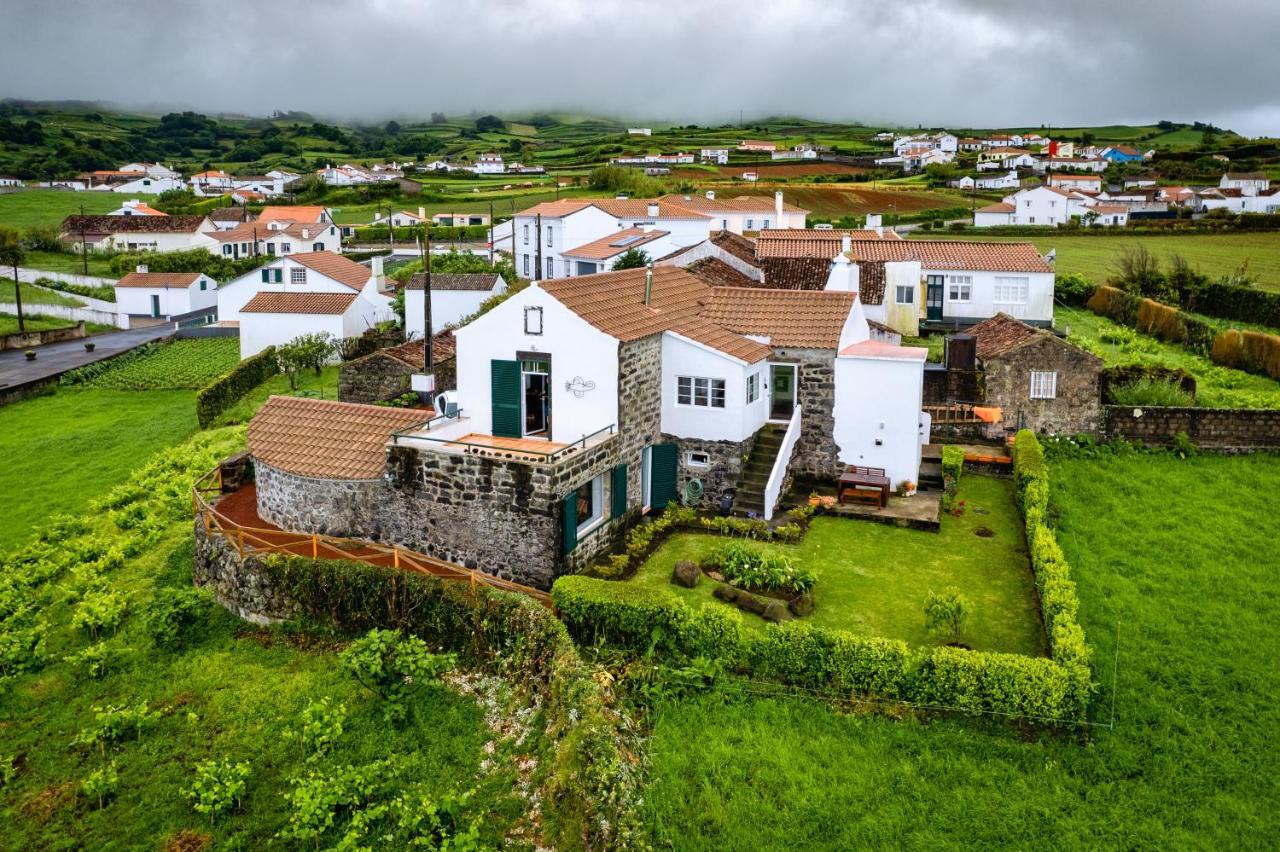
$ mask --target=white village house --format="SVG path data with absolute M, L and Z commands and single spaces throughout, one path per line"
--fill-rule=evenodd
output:
M 258 255 L 280 256 L 304 252 L 329 252 L 340 253 L 342 236 L 326 207 L 314 206 L 268 206 L 255 218 L 229 228 L 219 228 L 210 236 L 217 245 L 210 250 L 233 259 Z
M 432 273 L 431 319 L 433 330 L 455 325 L 476 312 L 485 300 L 506 291 L 507 284 L 500 274 L 494 273 Z M 423 297 L 425 276 L 421 273 L 413 274 L 405 288 L 405 332 L 408 337 L 422 339 L 424 326 Z
M 217 284 L 210 276 L 198 273 L 149 272 L 146 264 L 139 264 L 135 272 L 123 276 L 114 286 L 118 311 L 129 316 L 172 319 L 203 311 L 211 313 L 218 301 Z
M 358 336 L 376 324 L 394 318 L 379 264 L 372 270 L 334 253 L 321 251 L 289 254 L 224 284 L 218 290 L 217 303 L 219 324 L 239 324 L 242 359 L 256 354 L 268 346 L 286 343 L 303 334 L 323 332 L 337 339 Z
M 206 216 L 96 215 L 72 215 L 65 218 L 60 228 L 60 240 L 78 252 L 82 242 L 90 250 L 143 251 L 179 251 L 200 248 L 214 249 L 216 244 L 213 238 L 216 229 Z
M 1076 217 L 1093 224 L 1114 226 L 1118 224 L 1109 213 L 1107 217 L 1101 216 L 1089 217 L 1090 210 L 1101 202 L 1096 198 L 1082 192 L 1051 186 L 1041 186 L 1022 190 L 1006 197 L 1002 202 L 978 208 L 974 213 L 974 227 L 988 227 L 1006 225 L 1056 226 L 1064 224 Z M 1066 176 L 1055 174 L 1055 178 Z

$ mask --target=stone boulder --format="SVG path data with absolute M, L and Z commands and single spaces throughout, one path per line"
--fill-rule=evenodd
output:
M 713 591 L 713 596 L 722 601 L 729 603 L 733 603 L 738 600 L 741 593 L 737 588 L 726 584 L 719 584 Z
M 764 613 L 767 605 L 765 601 L 745 591 L 740 591 L 736 604 L 741 610 L 759 615 Z
M 813 612 L 816 606 L 812 592 L 804 592 L 791 599 L 787 605 L 790 613 L 797 617 L 807 616 Z
M 763 618 L 767 621 L 775 623 L 792 619 L 793 615 L 789 610 L 787 604 L 780 600 L 774 599 L 768 602 L 762 614 Z
M 679 586 L 687 588 L 693 588 L 697 586 L 701 576 L 701 571 L 695 563 L 685 560 L 680 560 L 675 563 L 671 582 Z

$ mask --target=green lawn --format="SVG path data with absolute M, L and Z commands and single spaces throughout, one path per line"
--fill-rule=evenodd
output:
M 283 375 L 274 376 L 252 391 L 221 415 L 216 421 L 217 425 L 247 423 L 271 395 L 302 395 L 331 400 L 337 400 L 338 366 L 324 367 L 321 375 L 317 377 L 312 372 L 305 372 L 299 378 L 299 386 L 296 391 L 291 389 L 288 378 Z
M 105 192 L 77 192 L 47 189 L 30 189 L 20 192 L 0 194 L 0 224 L 24 229 L 36 225 L 59 225 L 68 215 L 79 214 L 81 206 L 88 215 L 106 214 L 120 207 L 127 198 L 117 193 Z
M 92 498 L 119 482 L 154 451 L 180 441 L 196 429 L 193 391 L 155 391 L 141 392 L 62 388 L 51 394 L 0 406 L 0 474 L 0 492 L 9 498 L 0 519 L 0 553 L 27 539 L 33 527 L 52 514 L 81 511 Z
M 78 253 L 30 251 L 25 254 L 22 266 L 32 269 L 80 275 L 85 274 L 85 265 L 82 257 Z M 89 252 L 87 275 L 116 280 L 119 276 L 111 270 L 111 258 L 104 254 Z
M 24 326 L 27 331 L 40 331 L 64 328 L 76 325 L 73 321 L 57 317 L 26 313 L 24 308 Z M 16 314 L 0 313 L 0 334 L 10 334 L 18 332 L 18 320 Z M 114 331 L 114 327 L 96 323 L 86 323 L 86 332 L 92 334 Z
M 1280 780 L 1272 768 L 1279 763 L 1280 636 L 1274 626 L 1280 618 L 1280 540 L 1273 525 L 1273 496 L 1280 487 L 1280 465 L 1275 456 L 1178 458 L 1167 454 L 1053 463 L 1054 501 L 1061 510 L 1059 533 L 1080 589 L 1082 626 L 1095 650 L 1101 720 L 1109 719 L 1113 695 L 1117 727 L 1081 737 L 1038 735 L 974 721 L 893 719 L 837 712 L 820 703 L 797 699 L 708 697 L 658 705 L 649 752 L 652 768 L 643 811 L 656 846 L 682 849 L 1035 848 L 1056 837 L 1079 849 L 1271 849 L 1280 831 Z M 1110 690 L 1119 623 L 1119 685 Z
M 1068 339 L 1101 356 L 1108 365 L 1143 364 L 1185 369 L 1197 378 L 1197 405 L 1213 407 L 1280 408 L 1280 383 L 1270 378 L 1216 365 L 1206 357 L 1195 354 L 1181 346 L 1163 342 L 1153 337 L 1142 335 L 1084 308 L 1069 308 L 1058 306 L 1055 310 L 1055 327 L 1069 331 Z M 1102 339 L 1102 335 L 1117 335 L 1126 342 L 1107 342 Z
M 28 283 L 22 283 L 21 288 L 21 293 L 24 309 L 28 305 L 59 305 L 71 307 L 82 307 L 85 303 L 68 294 L 43 288 L 34 287 Z M 10 278 L 0 278 L 0 302 L 11 303 L 15 301 L 15 281 Z
M 960 497 L 968 508 L 962 517 L 944 516 L 940 533 L 906 529 L 863 520 L 828 517 L 816 517 L 800 545 L 759 545 L 782 552 L 816 572 L 816 611 L 804 620 L 817 626 L 903 640 L 915 645 L 944 644 L 945 637 L 931 636 L 925 629 L 923 608 L 928 592 L 957 588 L 971 600 L 972 610 L 962 640 L 977 649 L 1036 655 L 1045 653 L 1045 641 L 1026 553 L 1021 520 L 1013 503 L 1011 481 L 969 474 L 961 479 Z M 705 577 L 694 590 L 669 583 L 676 560 L 696 561 L 724 538 L 688 532 L 671 537 L 629 580 L 656 589 L 670 589 L 696 606 L 726 607 L 711 596 L 714 583 Z M 765 622 L 757 616 L 744 614 L 744 624 L 762 628 Z M 996 532 L 993 538 L 980 537 L 974 533 L 981 526 Z

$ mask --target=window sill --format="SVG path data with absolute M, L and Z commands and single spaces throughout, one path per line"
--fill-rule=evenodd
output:
M 588 538 L 606 525 L 609 519 L 605 515 L 600 515 L 602 516 L 590 522 L 585 526 L 578 529 L 576 536 L 577 541 L 580 543 L 586 538 Z

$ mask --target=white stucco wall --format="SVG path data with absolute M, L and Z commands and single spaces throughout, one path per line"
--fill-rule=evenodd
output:
M 835 393 L 833 437 L 838 448 L 839 460 L 845 464 L 884 467 L 894 489 L 904 480 L 918 483 L 921 452 L 918 426 L 921 414 L 923 379 L 923 361 L 840 356 L 835 360 L 834 371 Z
M 304 334 L 323 332 L 337 338 L 348 336 L 344 324 L 344 315 L 246 313 L 240 316 L 240 353 L 242 360 L 260 352 L 268 346 L 287 343 Z
M 259 292 L 328 292 L 351 293 L 350 288 L 298 263 L 287 257 L 280 259 L 224 284 L 217 291 L 218 312 L 220 321 L 237 321 L 241 319 L 240 309 Z M 282 270 L 281 283 L 261 281 L 262 268 Z M 291 270 L 300 267 L 306 269 L 307 275 L 305 283 L 291 284 Z
M 618 341 L 591 326 L 534 284 L 455 333 L 458 401 L 474 432 L 488 434 L 492 433 L 491 361 L 516 359 L 519 352 L 550 354 L 552 441 L 568 443 L 618 422 Z M 524 333 L 524 307 L 542 307 L 543 334 L 531 335 Z M 596 385 L 579 398 L 565 385 L 577 376 Z
M 713 440 L 743 441 L 763 425 L 768 415 L 767 362 L 745 365 L 737 360 L 668 331 L 662 339 L 662 432 L 680 437 Z M 677 380 L 679 376 L 725 380 L 725 408 L 717 408 L 677 404 Z M 760 373 L 759 398 L 749 406 L 746 402 L 746 377 L 753 373 Z
M 454 324 L 475 312 L 486 299 L 506 288 L 496 288 L 491 291 L 464 291 L 452 290 L 448 291 L 432 290 L 432 322 L 434 330 L 438 332 L 447 325 Z M 423 290 L 405 290 L 405 326 L 407 334 L 420 339 L 423 335 Z
M 145 288 L 133 287 L 116 287 L 116 302 L 118 311 L 126 314 L 152 316 L 152 295 L 160 297 L 160 316 L 175 316 L 216 305 L 218 296 L 216 281 L 203 275 L 206 290 L 200 290 L 200 278 L 187 287 L 149 287 Z

